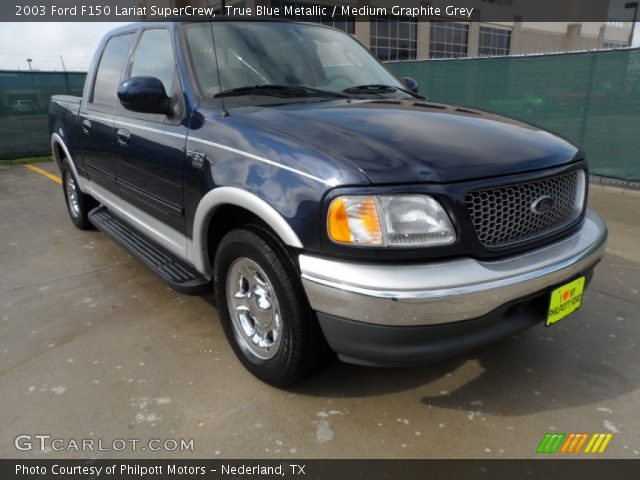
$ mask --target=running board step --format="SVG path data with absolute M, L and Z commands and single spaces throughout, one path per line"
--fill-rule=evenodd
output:
M 133 227 L 113 214 L 105 206 L 100 206 L 89 212 L 89 218 L 94 226 L 105 233 L 157 274 L 165 283 L 178 292 L 191 295 L 200 295 L 210 291 L 210 279 L 204 276 L 188 264 L 138 231 Z

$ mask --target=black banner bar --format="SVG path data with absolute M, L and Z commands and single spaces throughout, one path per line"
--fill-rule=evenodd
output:
M 227 14 L 256 19 L 311 17 L 326 20 L 370 21 L 371 16 L 376 16 L 420 20 L 447 20 L 493 22 L 499 21 L 512 22 L 516 21 L 531 22 L 551 21 L 564 22 L 629 22 L 634 18 L 634 10 L 623 0 L 431 0 L 427 2 L 419 0 L 257 0 L 256 4 L 239 9 L 230 1 L 226 1 L 227 9 L 221 10 L 221 0 L 145 0 L 97 0 L 90 2 L 83 0 L 3 0 L 0 4 L 0 22 L 70 22 L 113 21 L 124 22 L 146 20 L 164 21 L 177 16 L 204 19 Z

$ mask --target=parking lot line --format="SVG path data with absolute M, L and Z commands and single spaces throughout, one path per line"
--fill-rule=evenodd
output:
M 50 173 L 32 164 L 27 164 L 24 166 L 32 171 L 44 176 L 49 179 L 62 186 L 62 182 L 61 178 L 56 175 Z

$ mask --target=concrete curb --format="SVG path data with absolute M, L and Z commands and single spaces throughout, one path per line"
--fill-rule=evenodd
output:
M 601 176 L 590 174 L 590 180 L 591 188 L 598 187 L 610 191 L 640 197 L 640 181 L 634 181 Z

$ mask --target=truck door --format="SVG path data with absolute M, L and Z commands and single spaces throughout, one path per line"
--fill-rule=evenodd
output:
M 102 187 L 113 193 L 117 193 L 114 146 L 114 134 L 113 129 L 114 113 L 119 104 L 117 97 L 117 88 L 121 79 L 125 62 L 129 57 L 134 38 L 134 32 L 111 37 L 106 44 L 93 79 L 93 85 L 88 90 L 79 115 L 80 143 L 82 157 L 90 178 L 97 186 Z
M 114 127 L 117 156 L 116 167 L 119 190 L 122 198 L 181 233 L 185 232 L 185 225 L 183 207 L 183 164 L 185 160 L 185 146 L 188 129 L 185 125 L 184 115 L 172 116 L 132 112 L 120 107 L 116 115 Z M 176 69 L 176 63 L 171 30 L 164 28 L 153 27 L 143 31 L 133 54 L 130 68 L 125 77 L 148 76 L 160 79 L 168 95 L 178 102 L 182 102 L 182 91 Z

